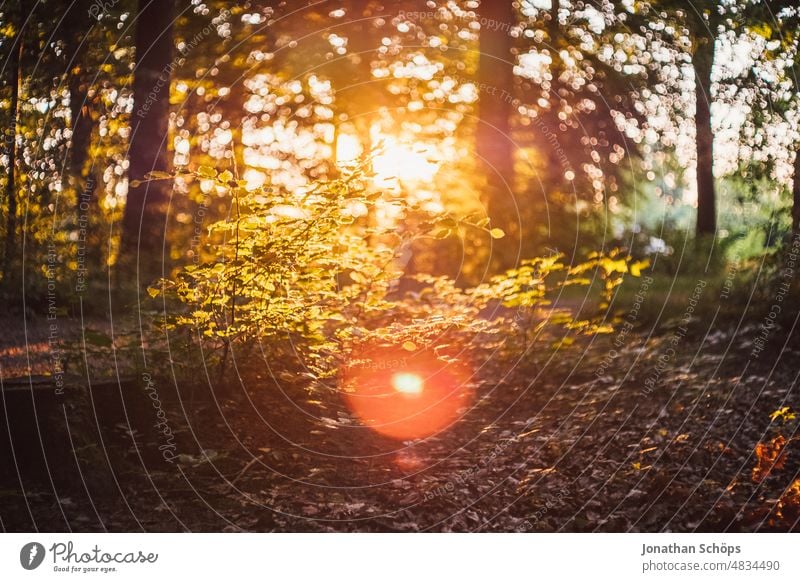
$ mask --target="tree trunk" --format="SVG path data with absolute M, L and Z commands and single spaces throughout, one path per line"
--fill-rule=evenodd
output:
M 68 31 L 65 38 L 67 66 L 66 74 L 70 100 L 71 134 L 69 160 L 69 172 L 72 183 L 81 185 L 86 175 L 86 166 L 93 127 L 90 111 L 90 105 L 87 101 L 89 85 L 85 58 L 88 41 L 86 37 L 91 28 L 89 4 L 88 0 L 76 0 L 67 10 L 64 20 L 64 29 Z
M 82 73 L 82 67 L 76 67 L 69 74 L 70 112 L 72 121 L 70 147 L 69 170 L 76 183 L 81 182 L 88 174 L 87 162 L 91 140 L 93 124 L 87 101 L 87 93 Z
M 514 61 L 510 31 L 515 21 L 515 13 L 512 0 L 482 0 L 478 12 L 481 24 L 478 69 L 479 102 L 478 107 L 478 124 L 476 132 L 476 151 L 487 181 L 484 199 L 492 226 L 502 228 L 506 233 L 506 238 L 499 241 L 494 241 L 498 256 L 496 263 L 500 266 L 509 266 L 516 262 L 520 241 L 520 215 L 514 195 L 514 148 L 510 132 L 510 120 L 513 108 L 513 71 Z
M 341 70 L 340 74 L 344 75 L 339 86 L 351 85 L 346 92 L 347 100 L 344 110 L 349 120 L 355 127 L 363 149 L 363 155 L 368 156 L 376 144 L 372 143 L 370 131 L 373 122 L 381 117 L 376 114 L 386 102 L 384 95 L 386 84 L 372 77 L 372 61 L 378 57 L 377 51 L 380 46 L 380 36 L 374 25 L 376 14 L 381 14 L 382 6 L 370 0 L 353 0 L 352 5 L 352 22 L 348 30 L 348 50 L 350 66 Z M 341 68 L 340 64 L 334 65 Z
M 159 261 L 163 256 L 167 208 L 171 186 L 169 181 L 142 182 L 149 171 L 169 172 L 168 143 L 169 99 L 172 68 L 174 0 L 139 0 L 135 40 L 136 54 L 133 88 L 133 111 L 131 121 L 131 138 L 129 152 L 129 174 L 130 184 L 123 218 L 120 262 L 125 267 L 136 266 L 141 283 L 146 284 L 161 272 L 162 266 Z
M 712 235 L 716 232 L 716 200 L 713 167 L 714 160 L 713 149 L 713 135 L 711 123 L 711 75 L 714 58 L 714 37 L 702 37 L 697 39 L 692 60 L 695 74 L 696 106 L 695 120 L 696 126 L 697 172 L 697 213 L 696 232 L 697 236 Z
M 8 160 L 7 177 L 5 192 L 7 209 L 6 228 L 6 236 L 3 263 L 2 276 L 3 285 L 7 287 L 17 252 L 17 193 L 16 176 L 17 150 L 16 137 L 18 122 L 20 83 L 21 78 L 20 71 L 24 44 L 21 27 L 18 27 L 15 41 L 12 45 L 7 70 L 9 71 L 10 103 L 9 107 L 10 117 L 9 123 L 4 132 L 4 143 Z
M 794 167 L 794 172 L 792 192 L 793 196 L 792 211 L 792 231 L 796 233 L 800 232 L 800 149 L 798 149 L 795 156 Z

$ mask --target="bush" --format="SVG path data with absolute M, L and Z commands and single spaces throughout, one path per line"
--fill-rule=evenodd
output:
M 445 359 L 448 350 L 437 350 L 458 334 L 462 346 L 478 333 L 508 331 L 511 326 L 524 330 L 525 340 L 547 323 L 560 324 L 581 333 L 603 333 L 611 330 L 604 314 L 596 320 L 577 320 L 567 311 L 537 323 L 538 310 L 549 303 L 548 293 L 568 285 L 592 285 L 589 272 L 600 274 L 599 308 L 604 311 L 623 275 L 641 269 L 618 251 L 605 255 L 594 254 L 586 263 L 568 268 L 561 255 L 523 261 L 520 266 L 473 288 L 459 288 L 451 278 L 420 274 L 412 276 L 421 286 L 419 293 L 397 293 L 402 274 L 397 257 L 420 237 L 445 237 L 462 228 L 475 228 L 497 239 L 504 233 L 484 219 L 473 223 L 450 215 L 425 213 L 404 198 L 370 191 L 364 173 L 358 169 L 332 181 L 315 183 L 310 189 L 290 192 L 262 187 L 250 191 L 229 172 L 218 173 L 210 168 L 200 168 L 195 177 L 213 181 L 229 193 L 232 205 L 230 218 L 213 224 L 205 241 L 207 262 L 185 266 L 172 280 L 163 280 L 150 290 L 153 297 L 164 293 L 176 309 L 166 320 L 167 330 L 187 330 L 225 361 L 232 344 L 266 344 L 274 357 L 284 349 L 301 356 L 306 367 L 318 375 L 330 374 L 350 353 L 365 346 L 402 346 L 405 350 L 434 349 Z M 481 316 L 491 301 L 515 311 L 513 318 Z M 395 219 L 377 220 L 378 213 Z

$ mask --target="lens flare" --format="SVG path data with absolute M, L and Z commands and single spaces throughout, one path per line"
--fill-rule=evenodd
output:
M 424 350 L 414 355 L 403 349 L 373 348 L 353 355 L 353 364 L 344 369 L 340 376 L 340 384 L 348 405 L 365 426 L 389 437 L 404 440 L 427 437 L 444 429 L 456 421 L 472 400 L 472 391 L 467 388 L 469 375 L 464 364 L 445 363 Z
M 419 375 L 411 373 L 399 373 L 393 375 L 391 381 L 392 387 L 397 391 L 406 394 L 414 395 L 422 392 L 424 384 L 423 380 Z

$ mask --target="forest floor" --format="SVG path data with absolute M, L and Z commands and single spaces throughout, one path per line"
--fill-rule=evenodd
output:
M 98 429 L 94 437 L 72 438 L 63 458 L 47 460 L 80 468 L 81 479 L 63 482 L 51 476 L 28 478 L 7 472 L 0 485 L 0 526 L 7 531 L 548 531 L 783 531 L 800 529 L 800 448 L 794 438 L 798 423 L 772 414 L 781 409 L 800 410 L 800 397 L 796 388 L 800 350 L 792 337 L 776 332 L 768 339 L 768 348 L 753 358 L 753 341 L 760 333 L 757 324 L 693 337 L 677 328 L 649 336 L 638 332 L 583 340 L 566 351 L 543 358 L 523 357 L 514 362 L 493 359 L 481 367 L 474 381 L 474 403 L 457 423 L 437 435 L 401 443 L 361 426 L 335 390 L 309 391 L 302 377 L 282 378 L 280 390 L 254 376 L 228 397 L 197 397 L 189 414 L 186 398 L 170 397 L 162 384 L 163 407 L 175 438 L 177 458 L 168 464 L 158 453 L 164 435 L 101 418 L 84 420 Z

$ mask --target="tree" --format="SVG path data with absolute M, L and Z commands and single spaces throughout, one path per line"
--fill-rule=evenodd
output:
M 336 131 L 335 142 L 340 138 L 342 125 L 353 125 L 366 155 L 376 144 L 371 143 L 370 127 L 380 116 L 382 107 L 399 105 L 399 100 L 387 92 L 387 79 L 377 79 L 372 74 L 374 62 L 381 59 L 382 39 L 392 34 L 387 18 L 390 14 L 388 5 L 372 0 L 347 0 L 339 3 L 340 11 L 332 11 L 329 5 L 312 6 L 298 14 L 290 12 L 281 23 L 285 30 L 302 37 L 301 51 L 282 51 L 276 66 L 287 72 L 290 77 L 307 78 L 312 74 L 329 80 L 336 93 L 334 106 Z M 401 11 L 408 6 L 403 1 L 392 3 L 391 9 Z M 310 54 L 312 61 L 320 63 L 309 71 L 308 62 Z M 341 43 L 334 48 L 333 43 Z
M 583 220 L 576 220 L 576 215 L 607 220 L 610 213 L 597 211 L 631 198 L 624 186 L 630 179 L 632 160 L 641 158 L 640 146 L 625 134 L 628 129 L 641 132 L 647 121 L 638 106 L 641 92 L 647 79 L 647 69 L 637 60 L 635 35 L 626 21 L 629 12 L 609 0 L 591 2 L 554 0 L 548 7 L 525 7 L 518 42 L 520 48 L 519 93 L 522 105 L 516 115 L 515 138 L 522 146 L 533 150 L 529 159 L 534 172 L 530 188 L 540 189 L 541 193 L 527 196 L 529 232 L 538 239 L 525 250 L 529 253 L 542 253 L 544 245 L 568 249 L 575 246 Z
M 794 166 L 794 174 L 792 184 L 792 208 L 791 212 L 792 222 L 792 231 L 796 233 L 800 231 L 800 147 L 795 147 Z
M 19 110 L 20 86 L 22 81 L 21 68 L 24 45 L 23 28 L 24 24 L 22 10 L 18 8 L 9 14 L 12 33 L 4 39 L 4 45 L 8 45 L 8 52 L 3 73 L 7 78 L 6 85 L 9 89 L 8 121 L 3 134 L 3 143 L 8 162 L 5 188 L 6 220 L 5 244 L 2 271 L 3 286 L 7 286 L 17 251 L 17 185 L 16 176 L 18 152 L 17 145 L 17 133 Z
M 688 57 L 694 76 L 696 164 L 697 213 L 696 234 L 701 237 L 716 234 L 716 204 L 717 200 L 714 175 L 714 139 L 711 114 L 712 94 L 712 76 L 716 54 L 715 48 L 717 36 L 724 31 L 734 31 L 746 21 L 745 2 L 729 2 L 722 0 L 652 0 L 637 7 L 638 16 L 645 19 L 630 18 L 649 36 L 669 39 L 681 50 L 688 50 Z
M 741 82 L 755 91 L 756 95 L 755 102 L 751 110 L 751 120 L 758 129 L 773 122 L 777 118 L 798 125 L 797 116 L 800 109 L 800 80 L 798 69 L 800 65 L 800 12 L 791 0 L 777 0 L 767 3 L 760 3 L 751 8 L 746 28 L 749 34 L 764 39 L 766 43 L 763 55 L 775 70 L 777 80 L 751 69 Z M 795 152 L 793 166 L 794 171 L 791 186 L 792 203 L 791 208 L 792 232 L 800 232 L 800 142 L 795 138 L 793 146 Z
M 720 2 L 706 2 L 695 5 L 694 10 L 687 11 L 687 21 L 692 41 L 692 62 L 695 79 L 695 117 L 697 160 L 697 210 L 696 233 L 699 236 L 716 234 L 716 195 L 714 177 L 714 141 L 711 114 L 712 95 L 711 90 L 711 77 L 714 64 L 715 50 L 715 31 L 721 23 Z
M 92 25 L 89 0 L 77 0 L 66 6 L 61 25 L 56 31 L 62 36 L 66 68 L 65 72 L 70 104 L 71 136 L 70 140 L 69 169 L 70 178 L 77 183 L 82 182 L 85 177 L 86 167 L 93 128 L 93 121 L 90 109 L 92 104 L 89 98 L 89 88 L 92 82 L 91 74 L 97 75 L 87 61 L 88 46 L 91 41 L 89 37 Z
M 479 21 L 481 25 L 477 77 L 476 81 L 479 88 L 478 121 L 476 132 L 476 152 L 486 177 L 485 205 L 492 224 L 505 230 L 507 236 L 499 246 L 499 262 L 506 267 L 511 266 L 518 257 L 506 256 L 518 252 L 522 236 L 518 204 L 515 195 L 515 180 L 514 169 L 515 149 L 511 131 L 511 118 L 513 113 L 514 85 L 514 66 L 516 58 L 512 52 L 512 39 L 509 33 L 516 22 L 516 13 L 512 0 L 481 0 L 478 11 Z
M 676 25 L 676 41 L 680 35 L 689 40 L 691 63 L 694 72 L 696 109 L 695 114 L 697 161 L 697 215 L 696 232 L 698 236 L 715 234 L 716 228 L 716 195 L 713 169 L 714 165 L 714 139 L 711 121 L 712 87 L 712 73 L 716 56 L 715 45 L 717 36 L 726 32 L 735 34 L 745 32 L 762 36 L 778 43 L 778 50 L 767 50 L 766 57 L 788 64 L 790 70 L 797 62 L 796 42 L 798 25 L 796 3 L 792 0 L 742 0 L 734 1 L 712 0 L 693 0 L 689 3 L 670 0 L 658 0 L 651 3 L 656 12 L 650 12 L 650 16 L 666 15 L 671 24 Z M 788 111 L 787 103 L 777 104 L 781 99 L 779 86 L 762 78 L 764 66 L 751 70 L 743 78 L 722 80 L 721 82 L 735 81 L 738 92 L 747 89 L 770 95 L 768 101 L 756 98 L 756 108 L 770 101 L 777 106 L 777 110 Z M 793 183 L 793 224 L 795 229 L 800 228 L 800 183 Z M 788 80 L 793 87 L 790 101 L 794 100 L 797 93 L 797 81 L 794 72 L 787 70 L 783 80 Z M 770 117 L 759 110 L 755 116 L 763 121 Z M 800 175 L 800 160 L 795 159 L 795 176 Z M 651 26 L 660 19 L 653 18 L 649 21 Z
M 142 270 L 140 280 L 146 284 L 150 283 L 149 278 L 158 273 L 154 259 L 161 254 L 165 235 L 167 206 L 169 202 L 170 188 L 167 181 L 145 181 L 150 172 L 169 172 L 168 143 L 169 100 L 173 63 L 173 22 L 174 0 L 139 0 L 135 40 L 135 62 L 133 88 L 133 111 L 131 119 L 131 137 L 129 151 L 129 173 L 130 183 L 122 225 L 121 258 L 122 264 L 135 265 Z

